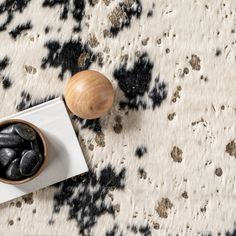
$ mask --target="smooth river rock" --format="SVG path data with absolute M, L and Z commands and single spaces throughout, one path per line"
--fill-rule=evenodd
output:
M 20 169 L 20 159 L 14 159 L 8 167 L 5 173 L 5 177 L 8 179 L 13 180 L 20 180 L 24 178 L 25 177 L 21 174 Z
M 14 127 L 15 132 L 24 139 L 28 141 L 32 141 L 36 139 L 36 135 L 37 136 L 35 131 L 31 127 L 27 125 L 22 123 L 17 123 L 19 124 L 15 124 Z
M 21 156 L 22 156 L 27 152 L 30 150 L 28 149 L 26 149 L 22 151 Z
M 38 149 L 40 149 L 39 146 L 37 139 L 36 139 L 30 143 L 31 149 L 37 152 L 41 151 Z
M 14 125 L 10 125 L 8 126 L 7 126 L 0 131 L 0 133 L 7 134 L 15 134 Z
M 35 174 L 41 165 L 43 161 L 43 158 L 41 154 L 40 153 L 33 150 L 30 150 L 24 154 L 21 159 L 20 164 L 20 171 L 23 176 L 31 176 Z
M 12 162 L 14 158 L 15 159 L 17 155 L 17 152 L 13 149 L 7 148 L 3 148 L 1 149 L 0 150 L 0 167 L 4 169 L 11 163 L 11 160 Z
M 18 147 L 25 141 L 18 135 L 14 134 L 4 134 L 0 133 L 0 148 Z

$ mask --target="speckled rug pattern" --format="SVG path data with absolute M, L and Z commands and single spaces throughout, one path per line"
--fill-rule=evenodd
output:
M 72 121 L 89 167 L 89 172 L 20 198 L 0 205 L 0 235 L 62 235 L 98 235 L 113 236 L 136 235 L 236 235 L 236 65 L 236 2 L 232 0 L 207 1 L 141 0 L 41 0 L 1 0 L 0 5 L 0 101 L 0 117 L 6 116 L 62 95 L 65 84 L 69 77 L 79 71 L 86 69 L 98 70 L 109 78 L 116 90 L 115 105 L 105 117 L 95 120 L 84 120 L 71 115 Z

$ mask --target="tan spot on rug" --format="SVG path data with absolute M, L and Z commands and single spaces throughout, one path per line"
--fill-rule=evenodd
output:
M 178 100 L 176 99 L 180 99 L 180 92 L 182 89 L 182 88 L 180 85 L 178 86 L 177 87 L 173 94 L 172 98 L 172 102 L 174 103 Z
M 108 30 L 106 28 L 103 32 L 103 37 L 106 38 L 106 37 L 111 38 L 112 37 L 112 33 Z
M 159 223 L 155 222 L 153 222 L 153 228 L 156 230 L 158 230 L 160 227 Z
M 103 1 L 107 7 L 111 2 L 111 0 L 103 0 Z
M 9 220 L 8 225 L 12 226 L 13 224 L 14 226 L 14 221 L 13 220 Z
M 115 117 L 115 125 L 114 123 L 113 128 L 114 132 L 118 134 L 121 133 L 122 129 L 123 129 L 122 122 L 122 117 L 118 115 Z
M 37 71 L 38 70 L 34 67 L 30 65 L 25 65 L 24 68 L 27 73 L 31 74 L 35 74 Z
M 171 120 L 169 121 L 173 120 L 176 114 L 175 112 L 168 114 L 168 120 Z
M 141 41 L 141 42 L 143 46 L 146 46 L 148 44 L 149 38 L 149 37 L 146 38 Z
M 183 70 L 183 71 L 184 74 L 188 74 L 189 72 L 189 70 L 186 66 Z
M 188 194 L 185 190 L 181 195 L 183 198 L 188 199 Z
M 98 46 L 99 44 L 99 42 L 95 34 L 94 33 L 90 33 L 88 39 L 88 43 L 92 49 L 93 48 L 94 48 Z
M 201 68 L 200 64 L 201 60 L 200 59 L 197 55 L 193 54 L 191 57 L 190 61 L 189 62 L 193 70 L 200 70 Z
M 99 132 L 96 134 L 95 141 L 97 145 L 97 146 L 101 147 L 105 147 L 105 136 L 103 132 Z
M 91 2 L 94 6 L 95 5 L 100 1 L 98 0 L 91 0 Z
M 236 159 L 236 140 L 233 140 L 226 145 L 226 150 L 224 151 L 230 155 L 230 156 L 234 156 Z
M 182 162 L 182 156 L 183 152 L 179 147 L 175 146 L 174 146 L 171 152 L 171 158 L 176 162 Z
M 83 67 L 86 65 L 86 61 L 90 58 L 90 53 L 84 52 L 82 53 L 81 53 L 78 59 L 78 66 Z
M 113 205 L 113 209 L 118 213 L 120 212 L 120 204 L 115 204 L 117 205 Z
M 108 18 L 113 26 L 114 27 L 120 27 L 121 25 L 122 19 L 124 16 L 124 12 L 120 6 L 119 7 L 115 7 L 113 11 L 112 11 L 108 17 Z
M 93 144 L 89 144 L 88 149 L 91 151 L 95 150 L 94 149 L 94 145 Z
M 216 168 L 215 171 L 215 176 L 216 174 L 219 178 L 223 173 L 223 172 L 221 168 Z
M 33 204 L 34 200 L 33 199 L 33 194 L 31 193 L 29 194 L 28 194 L 22 197 L 25 203 L 30 205 Z
M 84 138 L 80 137 L 79 140 L 80 140 L 80 144 L 82 149 L 86 149 L 87 148 L 86 143 Z
M 161 44 L 162 41 L 160 37 L 159 40 L 158 38 L 156 42 L 158 43 L 156 44 Z
M 22 204 L 21 201 L 17 201 L 16 203 L 16 207 L 19 208 L 21 208 Z
M 114 197 L 112 193 L 108 193 L 109 198 L 110 196 L 111 201 L 115 200 L 114 199 Z
M 173 205 L 169 199 L 167 198 L 162 198 L 160 202 L 158 202 L 158 204 L 155 209 L 157 212 L 159 216 L 159 217 L 163 218 L 167 218 L 168 216 L 168 210 L 170 210 L 173 206 Z

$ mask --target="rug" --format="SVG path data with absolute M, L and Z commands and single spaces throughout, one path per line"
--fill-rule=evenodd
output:
M 41 0 L 1 0 L 0 5 L 0 78 L 1 82 L 0 95 L 1 102 L 0 111 L 1 118 L 62 95 L 65 84 L 70 76 L 81 70 L 92 69 L 103 73 L 112 83 L 116 91 L 116 98 L 113 108 L 106 116 L 95 120 L 84 120 L 71 115 L 72 121 L 90 170 L 89 172 L 4 204 L 0 205 L 0 235 L 41 235 L 45 236 L 88 235 L 122 236 L 127 235 L 236 235 L 236 105 L 236 4 L 234 0 L 223 1 L 207 0 L 178 1 L 170 0 L 116 0 Z

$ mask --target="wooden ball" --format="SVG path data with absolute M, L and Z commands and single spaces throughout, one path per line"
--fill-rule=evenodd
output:
M 69 80 L 66 85 L 64 93 L 66 103 L 71 112 L 80 117 L 86 119 L 95 119 L 100 117 L 104 115 L 111 107 L 113 103 L 114 97 L 114 91 L 111 83 L 105 76 L 100 73 L 96 71 L 90 70 L 86 70 L 80 72 L 76 74 L 71 78 Z

